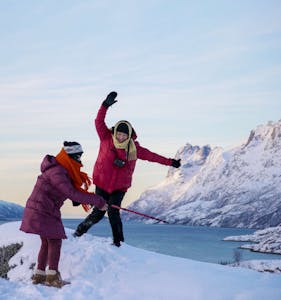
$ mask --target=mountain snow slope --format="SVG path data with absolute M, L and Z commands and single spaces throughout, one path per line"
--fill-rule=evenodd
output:
M 23 214 L 24 207 L 21 206 L 13 203 L 1 200 L 0 201 L 0 220 L 19 219 L 21 219 Z
M 176 158 L 181 158 L 182 166 L 178 170 L 170 167 L 166 179 L 158 185 L 147 190 L 134 202 L 128 208 L 139 211 L 168 221 L 172 223 L 226 227 L 238 227 L 261 228 L 277 225 L 281 223 L 281 119 L 277 122 L 270 122 L 265 125 L 261 125 L 251 132 L 247 141 L 241 145 L 228 151 L 218 147 L 212 149 L 209 145 L 201 147 L 187 144 L 177 152 Z M 123 218 L 130 219 L 135 218 L 135 215 L 127 214 Z
M 40 245 L 40 236 L 24 233 L 19 230 L 20 222 L 11 222 L 0 225 L 0 247 L 6 246 L 12 243 L 22 243 L 23 245 L 19 252 L 10 259 L 9 264 L 14 267 L 7 273 L 10 280 L 0 279 L 0 299 L 41 300 L 45 299 L 56 300 L 76 300 L 80 299 L 111 300 L 168 300 L 172 299 L 181 300 L 218 300 L 235 299 L 262 300 L 266 299 L 277 300 L 281 299 L 281 276 L 276 274 L 262 273 L 251 270 L 194 261 L 186 259 L 159 254 L 136 248 L 123 243 L 120 248 L 111 245 L 111 238 L 101 238 L 86 234 L 80 238 L 74 238 L 71 234 L 75 231 L 65 228 L 68 239 L 63 241 L 60 264 L 59 268 L 64 279 L 71 281 L 71 285 L 67 285 L 60 289 L 52 288 L 41 285 L 33 285 L 30 279 L 32 272 L 30 266 L 35 263 Z

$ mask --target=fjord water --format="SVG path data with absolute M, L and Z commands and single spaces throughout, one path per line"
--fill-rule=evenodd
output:
M 227 236 L 250 234 L 256 231 L 252 229 L 232 228 L 223 228 L 175 225 L 147 224 L 132 222 L 123 222 L 123 226 L 125 238 L 125 242 L 130 245 L 140 248 L 160 253 L 175 256 L 201 261 L 214 263 L 233 262 L 234 251 L 241 245 L 247 243 L 223 241 L 223 238 Z M 96 236 L 105 237 L 111 237 L 111 230 L 108 220 L 105 218 L 100 222 L 91 227 L 88 233 Z M 281 259 L 281 255 L 267 254 L 253 252 L 246 250 L 239 249 L 242 256 L 240 260 L 265 259 Z M 63 219 L 64 227 L 75 229 L 82 219 Z

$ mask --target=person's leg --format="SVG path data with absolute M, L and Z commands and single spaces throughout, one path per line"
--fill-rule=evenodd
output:
M 79 224 L 74 234 L 75 237 L 77 237 L 81 236 L 89 230 L 92 226 L 100 221 L 104 216 L 106 212 L 107 211 L 102 211 L 95 207 L 94 207 L 92 211 L 84 220 L 84 221 Z M 109 195 L 108 193 L 107 193 L 103 190 L 97 187 L 96 188 L 96 194 L 102 196 L 107 202 Z
M 58 270 L 58 268 L 60 257 L 62 241 L 61 239 L 48 239 L 48 262 L 49 268 L 46 273 L 47 274 L 46 279 L 46 285 L 55 287 L 60 288 L 65 285 L 71 283 L 66 281 L 62 280 L 60 273 Z
M 92 226 L 100 221 L 104 216 L 106 212 L 104 211 L 102 211 L 95 207 L 92 211 L 78 226 L 74 234 L 74 236 L 78 237 L 81 236 L 89 230 Z
M 38 255 L 37 263 L 37 267 L 34 271 L 34 272 L 31 278 L 33 284 L 37 284 L 44 283 L 46 279 L 46 274 L 45 269 L 47 264 L 48 252 L 48 244 L 47 239 L 46 239 L 41 236 L 40 235 L 41 242 L 41 246 Z
M 62 244 L 62 240 L 60 239 L 48 239 L 48 261 L 49 269 L 58 271 L 58 264 L 59 264 L 61 248 Z
M 108 215 L 111 226 L 113 238 L 113 243 L 118 247 L 121 245 L 120 242 L 124 242 L 123 227 L 120 215 L 120 213 L 119 209 L 113 208 L 109 205 L 113 204 L 121 207 L 121 203 L 125 194 L 125 192 L 119 191 L 114 191 L 110 196 L 108 202 L 109 206 L 108 211 Z
M 44 271 L 45 271 L 47 263 L 48 255 L 48 243 L 47 239 L 41 236 L 40 235 L 41 243 L 41 247 L 39 251 L 37 263 L 37 269 Z

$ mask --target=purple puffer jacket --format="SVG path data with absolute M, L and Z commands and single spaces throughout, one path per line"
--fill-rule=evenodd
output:
M 38 178 L 31 195 L 28 199 L 24 211 L 23 218 L 20 230 L 29 233 L 37 234 L 43 237 L 53 239 L 59 239 L 66 238 L 64 227 L 62 223 L 60 209 L 64 202 L 68 198 L 76 202 L 93 205 L 100 209 L 106 204 L 103 198 L 97 195 L 85 193 L 78 190 L 72 185 L 71 180 L 66 169 L 56 161 L 55 157 L 48 155 L 46 155 L 41 165 L 41 171 L 42 173 Z

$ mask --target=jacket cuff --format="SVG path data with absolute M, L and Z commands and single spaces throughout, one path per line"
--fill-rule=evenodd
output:
M 103 105 L 106 109 L 110 106 L 106 103 L 105 99 L 102 103 L 102 107 Z

